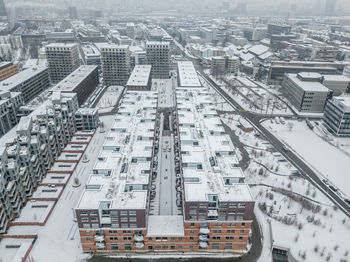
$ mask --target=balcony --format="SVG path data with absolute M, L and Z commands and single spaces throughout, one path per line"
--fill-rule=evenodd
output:
M 199 233 L 202 234 L 206 235 L 210 233 L 210 229 L 208 228 L 200 228 L 200 229 Z
M 134 235 L 134 240 L 138 242 L 140 242 L 144 240 L 144 237 L 141 235 Z
M 143 248 L 144 247 L 144 243 L 142 242 L 137 242 L 134 244 L 135 248 Z
M 104 249 L 106 247 L 105 244 L 106 243 L 96 243 L 96 247 L 99 249 Z
M 209 237 L 205 235 L 199 235 L 199 240 L 202 241 L 206 242 L 209 241 Z
M 200 241 L 199 243 L 199 247 L 202 249 L 208 248 L 208 243 L 203 241 Z
M 99 242 L 103 242 L 104 240 L 104 236 L 102 235 L 95 235 L 94 238 L 95 241 Z

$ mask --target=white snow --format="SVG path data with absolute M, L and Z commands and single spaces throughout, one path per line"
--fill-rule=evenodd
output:
M 347 195 L 350 196 L 350 179 L 349 175 L 350 165 L 350 157 L 336 147 L 326 142 L 307 126 L 305 121 L 300 122 L 298 121 L 289 121 L 284 125 L 273 123 L 267 121 L 264 122 L 264 126 L 269 128 L 276 136 L 282 140 L 307 162 L 312 168 L 319 172 L 320 176 L 328 179 Z M 350 138 L 346 138 L 342 141 L 350 142 Z M 290 129 L 290 125 L 293 125 L 292 129 Z
M 179 237 L 184 236 L 184 229 L 183 216 L 149 216 L 148 220 L 147 237 L 167 236 L 171 236 L 172 237 L 177 236 Z

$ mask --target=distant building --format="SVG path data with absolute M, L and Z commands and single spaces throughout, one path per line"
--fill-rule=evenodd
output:
M 7 16 L 7 13 L 5 5 L 3 0 L 0 0 L 0 16 Z
M 321 84 L 322 78 L 321 74 L 315 73 L 311 73 L 303 72 L 296 74 L 286 74 L 282 83 L 282 88 L 284 93 L 286 97 L 290 102 L 297 110 L 301 112 L 314 113 L 322 113 L 324 109 L 327 99 L 330 95 L 331 91 L 323 85 Z
M 39 66 L 37 67 L 32 67 L 24 70 L 8 78 L 0 83 L 0 91 L 21 92 L 23 98 L 23 102 L 27 103 L 45 90 L 50 87 L 50 83 L 48 67 L 44 66 Z
M 336 5 L 336 0 L 326 0 L 325 9 L 325 14 L 329 15 L 333 15 L 335 11 Z
M 291 32 L 291 26 L 289 25 L 281 24 L 277 24 L 269 23 L 267 26 L 267 34 L 268 36 L 277 35 L 289 35 Z
M 126 85 L 128 91 L 129 90 L 136 90 L 140 91 L 149 90 L 151 89 L 152 82 L 151 71 L 151 65 L 136 65 L 133 70 L 130 76 Z
M 12 62 L 3 62 L 1 63 L 0 64 L 0 81 L 2 81 L 18 73 L 18 68 L 17 64 L 13 64 Z
M 147 63 L 151 65 L 152 65 L 152 78 L 161 78 L 159 79 L 169 78 L 170 62 L 170 43 L 168 42 L 161 42 L 153 41 L 151 42 L 147 42 L 146 45 L 146 49 Z
M 82 65 L 54 86 L 51 91 L 56 92 L 54 91 L 59 91 L 63 93 L 76 93 L 78 101 L 79 106 L 83 104 L 96 88 L 99 83 L 98 67 L 93 65 Z
M 324 112 L 323 121 L 328 130 L 329 130 L 334 134 L 338 136 L 350 136 L 350 96 L 341 96 L 339 97 L 335 97 L 327 102 Z
M 45 50 L 48 63 L 51 81 L 53 83 L 57 83 L 63 79 L 75 70 L 80 66 L 79 57 L 78 45 L 74 43 L 70 44 L 58 43 L 53 43 L 45 46 Z
M 103 43 L 96 44 L 99 49 L 101 53 L 101 58 L 103 78 L 104 82 L 107 86 L 116 85 L 120 85 L 124 86 L 127 82 L 130 72 L 130 54 L 129 47 L 124 45 L 118 45 Z
M 78 14 L 77 7 L 73 6 L 69 6 L 71 7 L 68 7 L 69 17 L 71 19 L 78 19 Z

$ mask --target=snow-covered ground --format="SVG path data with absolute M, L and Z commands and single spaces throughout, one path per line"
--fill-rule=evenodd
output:
M 279 153 L 274 151 L 270 144 L 258 136 L 256 131 L 247 134 L 238 128 L 240 116 L 232 114 L 224 114 L 222 119 L 240 138 L 251 158 L 250 164 L 245 172 L 246 180 L 251 186 L 251 190 L 256 202 L 255 212 L 263 234 L 263 248 L 260 262 L 271 261 L 271 240 L 274 245 L 290 249 L 290 254 L 299 261 L 349 261 L 350 221 L 343 213 L 336 208 L 324 194 L 302 178 L 292 175 L 296 169 Z M 279 133 L 285 134 L 282 127 L 288 128 L 288 124 L 283 125 L 279 124 Z M 273 239 L 269 239 L 271 232 Z M 284 131 L 286 136 L 288 132 Z
M 324 178 L 329 180 L 345 194 L 350 197 L 350 178 L 349 174 L 350 168 L 350 156 L 343 152 L 344 149 L 346 153 L 350 153 L 349 146 L 344 146 L 350 144 L 350 138 L 338 138 L 337 140 L 339 144 L 345 144 L 342 148 L 332 145 L 317 135 L 316 131 L 311 130 L 307 125 L 305 121 L 298 121 L 288 120 L 284 125 L 269 121 L 265 121 L 263 125 L 271 130 L 274 134 L 288 145 L 310 165 L 314 169 Z
M 218 79 L 216 79 L 211 75 L 211 79 L 221 86 L 225 92 L 237 102 L 243 108 L 248 111 L 251 111 L 256 113 L 265 114 L 292 115 L 293 115 L 292 111 L 287 107 L 285 103 L 278 99 L 263 88 L 260 87 L 252 81 L 247 78 L 231 76 L 229 79 L 234 87 L 235 88 L 230 87 L 225 83 Z
M 85 152 L 90 161 L 86 163 L 80 162 L 72 176 L 78 177 L 81 184 L 78 188 L 72 187 L 74 179 L 71 179 L 64 190 L 45 226 L 41 227 L 37 226 L 13 226 L 9 228 L 8 234 L 12 235 L 17 234 L 21 235 L 28 234 L 30 235 L 37 234 L 38 238 L 30 254 L 33 260 L 39 262 L 63 262 L 61 261 L 70 262 L 81 261 L 87 258 L 87 254 L 82 253 L 79 233 L 74 214 L 74 209 L 78 202 L 94 164 L 97 159 L 99 152 L 96 148 L 98 144 L 102 144 L 104 141 L 105 133 L 101 133 L 97 130 Z M 105 123 L 105 129 L 109 129 L 115 116 L 104 116 L 99 118 Z M 2 251 L 0 248 L 0 255 Z
M 99 111 L 99 113 L 103 113 L 110 112 L 114 107 L 118 101 L 118 100 L 124 89 L 124 87 L 120 86 L 110 86 L 105 92 L 96 106 L 96 107 Z

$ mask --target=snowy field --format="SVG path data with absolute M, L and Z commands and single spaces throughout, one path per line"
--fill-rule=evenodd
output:
M 243 132 L 238 126 L 241 117 L 233 114 L 225 114 L 221 118 L 240 138 L 250 156 L 250 164 L 245 172 L 246 182 L 250 185 L 252 193 L 256 201 L 255 212 L 263 233 L 263 246 L 262 255 L 259 261 L 271 261 L 271 241 L 275 245 L 290 249 L 291 255 L 299 261 L 349 261 L 350 221 L 343 213 L 336 208 L 324 194 L 305 180 L 293 174 L 296 169 L 279 153 L 273 150 L 272 146 L 258 135 L 256 131 L 248 133 Z M 273 239 L 269 239 L 271 232 Z
M 289 120 L 285 125 L 274 123 L 267 121 L 262 124 L 268 128 L 278 137 L 282 140 L 289 146 L 299 155 L 314 169 L 324 178 L 327 179 L 341 190 L 345 195 L 350 196 L 350 178 L 349 174 L 350 166 L 350 157 L 337 147 L 332 145 L 324 140 L 308 127 L 305 121 L 300 122 Z M 343 144 L 350 144 L 350 139 L 345 137 L 342 141 Z M 348 147 L 344 146 L 343 148 L 348 150 Z
M 26 204 L 26 205 L 21 212 L 21 213 L 20 217 L 15 220 L 14 223 L 34 223 L 32 222 L 39 223 L 43 223 L 47 217 L 54 205 L 54 201 L 37 201 L 33 202 L 31 201 Z
M 22 261 L 22 256 L 23 258 L 30 247 L 34 239 L 30 238 L 26 239 L 13 238 L 15 239 L 7 238 L 6 239 L 2 239 L 0 242 L 0 251 L 1 249 L 0 256 L 0 261 L 5 262 L 12 262 Z
M 124 89 L 124 87 L 120 86 L 110 86 L 105 92 L 96 106 L 96 107 L 99 111 L 99 113 L 103 113 L 110 112 L 114 107 L 118 101 L 118 100 Z

